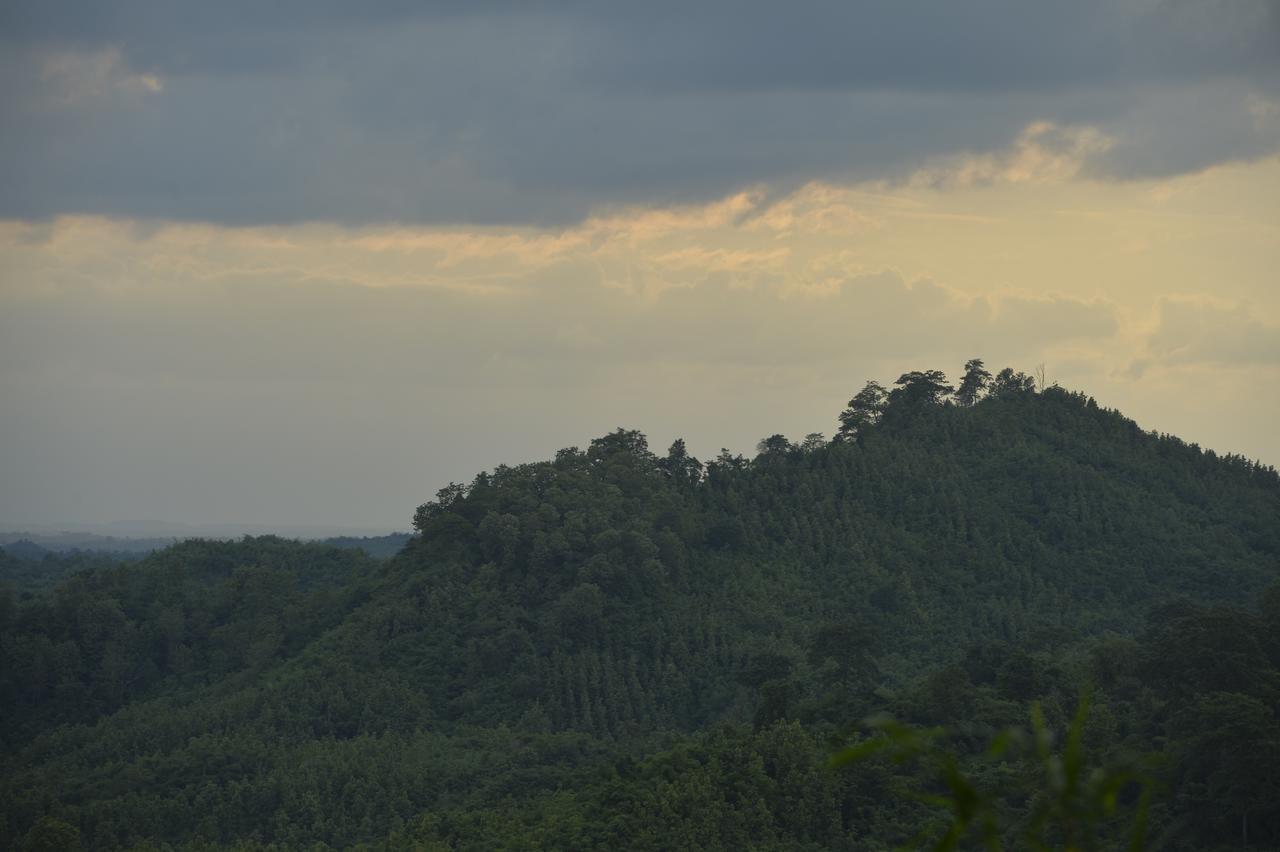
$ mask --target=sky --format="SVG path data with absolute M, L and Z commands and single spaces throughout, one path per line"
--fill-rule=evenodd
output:
M 135 518 L 189 524 L 406 529 L 415 507 L 449 481 L 469 481 L 479 470 L 549 457 L 621 426 L 642 429 L 659 452 L 678 436 L 705 460 L 723 447 L 748 454 L 764 435 L 833 432 L 837 413 L 868 378 L 888 383 L 907 370 L 941 368 L 955 378 L 968 358 L 1045 375 L 1159 431 L 1277 465 L 1280 458 L 1280 4 L 1273 0 L 1117 0 L 1048 4 L 1011 0 L 752 3 L 353 3 L 9 2 L 0 5 L 0 526 L 82 527 Z

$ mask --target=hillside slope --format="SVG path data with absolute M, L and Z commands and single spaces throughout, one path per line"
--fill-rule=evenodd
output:
M 1240 698 L 1263 739 L 1275 734 L 1276 613 L 1249 609 L 1280 576 L 1280 483 L 1274 470 L 1147 432 L 1082 395 L 1051 388 L 1039 393 L 1008 374 L 985 398 L 949 401 L 910 376 L 858 416 L 845 416 L 839 440 L 766 438 L 752 460 L 725 453 L 704 467 L 677 445 L 654 455 L 640 433 L 620 430 L 545 462 L 498 469 L 443 491 L 415 514 L 416 538 L 386 564 L 353 553 L 268 539 L 180 545 L 130 565 L 96 567 L 27 602 L 1 601 L 5 738 L 2 841 L 8 845 L 65 827 L 97 849 L 141 843 L 439 843 L 445 849 L 593 845 L 872 849 L 904 840 L 920 813 L 884 794 L 886 767 L 834 774 L 823 766 L 827 737 L 875 710 L 966 729 L 973 741 L 1025 717 L 1026 702 L 1041 698 L 1051 719 L 1062 723 L 1083 681 L 1101 685 L 1098 749 L 1150 748 L 1175 728 L 1174 709 L 1207 689 L 1196 654 L 1233 653 L 1245 668 L 1208 691 Z M 1156 677 L 1144 661 L 1181 640 L 1188 668 Z M 1252 803 L 1254 837 L 1280 839 L 1280 815 Z M 1212 837 L 1218 817 L 1204 816 L 1192 838 Z M 1205 644 L 1168 632 L 1179 617 Z M 1167 813 L 1194 814 L 1170 798 Z

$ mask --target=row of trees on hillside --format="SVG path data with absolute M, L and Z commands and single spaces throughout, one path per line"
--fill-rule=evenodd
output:
M 758 441 L 754 460 L 723 447 L 714 459 L 705 463 L 691 455 L 684 439 L 675 439 L 664 457 L 652 452 L 643 432 L 621 428 L 591 441 L 586 451 L 571 446 L 556 452 L 555 466 L 604 475 L 606 479 L 662 478 L 677 486 L 724 485 L 736 474 L 757 465 L 784 458 L 811 455 L 829 446 L 856 442 L 880 424 L 917 422 L 923 410 L 942 408 L 971 409 L 985 401 L 1011 401 L 1050 397 L 1084 408 L 1097 409 L 1096 400 L 1081 393 L 1070 392 L 1007 366 L 992 375 L 981 358 L 968 359 L 958 385 L 952 385 L 943 371 L 934 369 L 905 372 L 889 388 L 872 379 L 850 399 L 838 418 L 837 431 L 829 441 L 822 432 L 809 433 L 797 442 L 778 432 Z M 491 473 L 481 473 L 471 485 L 451 483 L 438 491 L 435 500 L 418 507 L 413 527 L 422 533 L 426 525 L 461 505 L 475 487 L 485 488 L 520 472 L 501 464 Z M 1223 460 L 1263 479 L 1275 479 L 1273 468 L 1229 453 Z M 1200 448 L 1172 436 L 1151 434 L 1167 444 L 1200 453 Z
M 888 410 L 909 408 L 924 405 L 954 404 L 963 407 L 971 407 L 985 397 L 1008 398 L 1028 395 L 1036 391 L 1036 382 L 1033 377 L 1006 367 L 993 377 L 981 359 L 975 358 L 966 362 L 959 388 L 949 384 L 945 373 L 939 370 L 912 371 L 901 375 L 890 390 L 874 380 L 868 382 L 849 402 L 847 407 L 840 415 L 836 440 L 852 440 L 863 430 L 878 423 Z
M 965 362 L 964 375 L 958 388 L 949 384 L 942 370 L 912 371 L 901 375 L 890 390 L 875 380 L 868 381 L 838 417 L 839 427 L 830 443 L 821 432 L 811 433 L 795 443 L 782 434 L 773 434 L 759 441 L 756 447 L 758 457 L 775 457 L 789 453 L 812 453 L 832 443 L 850 441 L 894 411 L 908 412 L 926 405 L 953 405 L 970 408 L 984 398 L 1003 399 L 1028 396 L 1036 391 L 1036 379 L 1007 367 L 993 376 L 978 357 Z M 581 463 L 589 468 L 602 469 L 621 457 L 651 473 L 667 478 L 677 484 L 694 484 L 746 469 L 752 461 L 725 448 L 714 460 L 705 464 L 690 454 L 683 438 L 675 439 L 664 458 L 650 451 L 646 436 L 640 431 L 620 428 L 591 442 L 585 453 L 575 446 L 558 451 L 555 462 L 562 465 Z M 421 506 L 415 522 L 416 529 L 465 498 L 472 486 L 451 483 L 437 492 L 436 500 Z M 490 475 L 481 474 L 476 483 L 486 486 Z M 508 469 L 500 465 L 493 475 L 501 477 Z

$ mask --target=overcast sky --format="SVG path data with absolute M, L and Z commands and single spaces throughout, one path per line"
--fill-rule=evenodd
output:
M 1269 0 L 1178 0 L 759 3 L 43 2 L 0 5 L 0 527 L 145 519 L 198 523 L 405 528 L 414 508 L 444 484 L 498 464 L 540 459 L 621 425 L 645 430 L 659 450 L 680 435 L 704 458 L 724 447 L 746 452 L 765 434 L 831 432 L 839 409 L 868 378 L 890 381 L 907 368 L 957 369 L 969 356 L 1030 371 L 1035 367 L 1158 430 L 1280 464 L 1280 3 Z

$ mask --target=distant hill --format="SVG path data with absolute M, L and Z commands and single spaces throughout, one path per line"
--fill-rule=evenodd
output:
M 639 432 L 619 430 L 547 461 L 487 471 L 418 508 L 415 534 L 386 562 L 339 547 L 266 538 L 181 543 L 130 564 L 96 567 L 25 603 L 3 605 L 4 843 L 66 827 L 95 849 L 134 844 L 385 844 L 391 848 L 674 848 L 885 849 L 907 841 L 935 812 L 885 792 L 909 777 L 888 761 L 838 773 L 824 767 L 832 742 L 873 711 L 955 730 L 964 759 L 982 767 L 982 743 L 1040 701 L 1049 725 L 1064 726 L 1083 684 L 1095 685 L 1087 754 L 1096 761 L 1161 750 L 1161 794 L 1151 823 L 1181 826 L 1167 848 L 1208 849 L 1239 842 L 1241 817 L 1257 849 L 1280 845 L 1280 798 L 1266 761 L 1280 758 L 1280 480 L 1272 468 L 1147 431 L 1082 394 L 1044 388 L 1009 370 L 990 380 L 970 373 L 956 392 L 934 371 L 908 374 L 889 390 L 869 383 L 840 417 L 838 439 L 765 437 L 753 459 L 725 453 L 703 465 L 677 444 L 659 455 Z M 1009 800 L 1006 846 L 1030 823 L 1030 797 Z
M 413 536 L 408 533 L 392 533 L 384 536 L 342 537 L 332 537 L 319 540 L 319 542 L 333 547 L 347 549 L 357 549 L 374 558 L 388 558 L 398 554 Z
M 236 540 L 243 537 L 243 532 L 204 533 L 188 531 L 183 534 L 169 537 L 137 537 L 106 535 L 88 532 L 35 533 L 31 532 L 0 532 L 0 545 L 12 555 L 25 559 L 40 559 L 51 553 L 84 552 L 102 554 L 143 554 L 163 549 L 178 542 L 193 539 Z M 327 542 L 339 547 L 355 547 L 379 556 L 390 556 L 397 552 L 411 536 L 407 533 L 390 533 L 385 535 L 367 536 L 295 536 L 301 539 Z M 263 534 L 259 531 L 250 534 Z
M 47 591 L 74 573 L 121 562 L 135 561 L 150 553 L 168 548 L 178 543 L 174 540 L 116 538 L 80 533 L 39 535 L 42 545 L 23 537 L 0 544 L 0 553 L 11 558 L 0 558 L 0 583 L 8 584 L 19 595 Z M 374 558 L 385 559 L 397 554 L 411 537 L 409 533 L 394 533 L 383 536 L 330 538 L 319 542 L 336 548 L 358 550 Z M 0 542 L 10 537 L 0 533 Z
M 39 559 L 48 554 L 76 552 L 85 552 L 107 554 L 142 554 L 165 548 L 180 540 L 175 537 L 150 538 L 121 537 L 81 532 L 67 532 L 45 533 L 22 531 L 0 533 L 0 546 L 13 555 L 27 559 Z
M 24 538 L 2 544 L 3 549 L 10 555 L 20 560 L 39 560 L 53 553 L 53 550 L 37 544 L 25 538 Z

